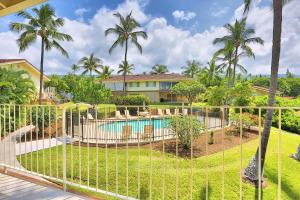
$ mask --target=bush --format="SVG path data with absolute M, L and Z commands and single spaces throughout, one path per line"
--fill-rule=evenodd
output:
M 143 105 L 144 101 L 145 103 L 145 105 L 149 105 L 150 101 L 151 100 L 147 97 L 143 95 L 129 95 L 125 96 L 115 96 L 112 98 L 112 102 L 117 105 Z
M 249 113 L 244 113 L 240 114 L 239 112 L 237 113 L 236 113 L 233 111 L 231 111 L 230 114 L 230 118 L 231 124 L 235 126 L 236 128 L 236 132 L 239 133 L 240 133 L 240 125 L 241 127 L 240 120 L 241 117 L 242 121 L 242 128 L 244 129 L 248 128 L 249 130 L 251 126 L 257 126 L 259 121 L 258 121 L 259 119 L 255 116 Z
M 203 124 L 195 118 L 194 118 L 191 116 L 179 116 L 171 118 L 170 124 L 171 130 L 178 134 L 178 137 L 180 142 L 183 146 L 184 149 L 190 149 L 191 145 L 191 136 L 195 139 L 200 135 L 203 130 Z
M 32 117 L 32 125 L 36 126 L 37 124 L 38 126 L 39 132 L 41 132 L 44 126 L 44 128 L 45 128 L 49 126 L 52 123 L 56 121 L 55 117 L 56 115 L 56 111 L 55 107 L 51 106 L 33 106 L 31 110 L 28 109 L 27 112 L 27 118 L 29 122 Z

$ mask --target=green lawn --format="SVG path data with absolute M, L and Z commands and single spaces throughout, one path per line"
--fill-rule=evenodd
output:
M 190 199 L 191 191 L 194 199 L 205 199 L 206 177 L 206 172 L 208 172 L 209 186 L 209 199 L 221 199 L 222 195 L 222 152 L 205 157 L 189 160 L 178 158 L 172 155 L 146 149 L 128 148 L 128 190 L 129 196 L 138 197 L 138 175 L 140 175 L 140 189 L 141 199 L 145 199 L 149 198 L 150 191 L 152 199 L 162 199 L 162 195 L 165 195 L 165 199 L 175 199 L 176 191 L 176 177 L 178 177 L 178 199 Z M 296 151 L 297 146 L 300 142 L 300 136 L 293 134 L 282 134 L 282 199 L 300 199 L 300 187 L 299 180 L 300 162 L 293 160 L 289 156 Z M 108 190 L 112 192 L 117 192 L 126 196 L 126 164 L 127 152 L 126 148 L 118 149 L 117 154 L 115 149 L 112 148 L 107 150 L 108 156 Z M 225 199 L 239 199 L 240 185 L 239 172 L 240 174 L 240 146 L 225 151 L 224 161 L 225 177 Z M 274 128 L 270 140 L 267 156 L 265 172 L 268 182 L 268 187 L 263 190 L 263 195 L 264 199 L 277 199 L 278 141 L 278 134 Z M 43 159 L 43 154 L 45 157 L 45 171 L 48 176 L 50 173 L 50 159 L 52 162 L 52 177 L 55 173 L 57 160 L 54 148 L 43 151 L 36 152 L 32 154 L 32 161 L 30 154 L 21 157 L 24 167 L 31 169 L 31 160 L 33 170 L 42 173 L 44 172 Z M 81 147 L 82 184 L 88 184 L 88 178 L 90 186 L 96 186 L 96 170 L 97 152 L 96 148 L 89 148 Z M 71 159 L 71 146 L 67 145 L 67 177 L 71 180 L 72 171 L 71 166 L 73 160 L 73 181 L 79 183 L 79 147 L 73 147 L 74 156 Z M 106 174 L 105 149 L 99 148 L 98 166 L 99 176 L 99 188 L 105 190 L 106 186 Z M 258 143 L 257 139 L 243 145 L 243 167 L 246 167 L 255 151 Z M 256 199 L 256 189 L 251 185 L 247 183 L 242 183 L 243 199 Z M 58 148 L 59 155 L 58 157 L 59 177 L 62 177 L 62 147 Z M 150 173 L 152 173 L 152 184 L 150 187 Z M 150 158 L 152 161 L 152 172 L 150 169 Z M 87 173 L 90 168 L 90 174 L 89 179 Z M 40 167 L 37 170 L 37 161 Z M 206 167 L 206 160 L 208 164 L 208 170 Z M 119 163 L 116 167 L 116 159 Z M 51 150 L 52 158 L 50 158 L 50 152 Z M 116 170 L 118 170 L 117 177 L 116 176 Z

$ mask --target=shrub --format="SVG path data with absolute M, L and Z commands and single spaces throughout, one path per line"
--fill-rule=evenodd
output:
M 231 124 L 235 126 L 236 128 L 236 132 L 239 133 L 240 133 L 240 125 L 241 127 L 240 119 L 242 119 L 242 128 L 244 129 L 248 128 L 249 130 L 251 126 L 256 126 L 258 125 L 258 121 L 257 117 L 256 117 L 249 113 L 245 113 L 239 114 L 241 113 L 236 113 L 233 111 L 231 111 L 230 114 L 230 118 Z
M 184 149 L 189 149 L 191 146 L 191 135 L 193 139 L 195 139 L 200 135 L 203 130 L 203 124 L 195 118 L 191 116 L 178 116 L 176 117 L 171 118 L 170 125 L 172 131 L 178 134 L 178 137 L 180 142 L 183 146 Z
M 112 102 L 117 105 L 143 105 L 144 101 L 145 103 L 145 105 L 149 105 L 150 101 L 150 100 L 147 96 L 141 95 L 129 95 L 125 96 L 115 96 L 112 98 Z
M 28 121 L 30 121 L 32 117 L 32 123 L 34 126 L 38 125 L 39 132 L 41 132 L 43 128 L 44 126 L 44 128 L 48 127 L 51 123 L 55 122 L 56 111 L 55 107 L 49 106 L 33 106 L 31 110 L 28 109 L 27 112 L 27 117 Z

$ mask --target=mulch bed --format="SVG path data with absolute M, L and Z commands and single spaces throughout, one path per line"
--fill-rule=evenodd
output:
M 236 134 L 226 134 L 224 130 L 224 142 L 222 145 L 222 132 L 223 131 L 219 130 L 214 132 L 214 144 L 209 144 L 207 145 L 208 149 L 206 154 L 206 141 L 208 141 L 210 136 L 209 132 L 206 139 L 206 134 L 203 134 L 193 141 L 193 157 L 195 158 L 216 153 L 236 146 L 240 145 L 240 136 Z M 253 130 L 244 130 L 243 132 L 242 143 L 245 143 L 257 138 L 258 138 L 258 132 Z M 170 153 L 176 155 L 176 141 L 177 140 L 173 139 L 172 140 L 168 140 L 164 141 L 165 148 L 165 152 Z M 185 158 L 190 158 L 191 156 L 191 150 L 184 149 L 182 145 L 181 146 L 178 140 L 178 156 Z M 163 151 L 163 141 L 158 141 L 160 142 L 156 142 L 152 143 L 152 147 L 154 150 Z M 151 148 L 149 144 L 145 144 L 147 145 L 143 145 L 143 147 Z

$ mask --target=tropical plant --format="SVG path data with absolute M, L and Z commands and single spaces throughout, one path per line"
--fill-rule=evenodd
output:
M 273 38 L 271 68 L 271 80 L 269 93 L 268 104 L 270 107 L 274 106 L 277 86 L 278 72 L 280 56 L 281 46 L 282 19 L 282 9 L 284 4 L 291 0 L 273 0 L 273 11 L 274 15 L 273 20 Z M 269 139 L 272 122 L 273 115 L 274 109 L 268 109 L 264 123 L 264 127 L 260 144 L 261 148 L 261 156 L 259 159 L 259 149 L 257 149 L 256 153 L 253 159 L 249 164 L 244 173 L 246 177 L 250 180 L 256 183 L 259 179 L 260 175 L 263 176 L 265 160 L 266 153 Z M 244 11 L 245 15 L 249 11 L 252 0 L 244 0 L 245 7 Z M 259 162 L 260 164 L 261 168 L 259 171 Z M 261 174 L 258 172 L 261 171 Z M 260 163 L 259 161 L 260 158 Z
M 48 4 L 44 4 L 39 8 L 33 8 L 32 11 L 33 15 L 26 11 L 20 11 L 16 16 L 22 17 L 26 19 L 25 23 L 16 23 L 14 22 L 10 24 L 10 29 L 17 32 L 21 34 L 17 41 L 19 48 L 20 52 L 24 51 L 40 37 L 41 39 L 41 50 L 40 73 L 39 103 L 41 104 L 43 87 L 44 67 L 44 50 L 49 51 L 53 48 L 58 49 L 64 56 L 68 57 L 68 53 L 59 43 L 59 41 L 71 41 L 73 40 L 71 36 L 67 34 L 59 32 L 58 29 L 64 25 L 64 18 L 57 18 L 55 14 L 55 10 Z
M 123 92 L 126 96 L 126 77 L 128 74 L 132 74 L 132 70 L 134 69 L 133 66 L 135 65 L 131 64 L 127 63 L 129 62 L 124 61 L 120 64 L 119 65 L 119 71 L 116 73 L 124 75 L 123 76 Z
M 230 90 L 230 96 L 232 99 L 232 105 L 237 106 L 249 106 L 253 100 L 253 91 L 252 84 L 246 81 L 242 81 L 244 82 L 237 82 L 235 86 Z
M 199 74 L 199 78 L 200 82 L 204 83 L 206 87 L 209 87 L 214 85 L 218 85 L 219 81 L 220 83 L 221 77 L 219 75 L 219 68 L 216 64 L 215 60 L 213 58 L 211 61 L 207 63 L 207 66 L 206 66 L 201 70 Z
M 99 74 L 100 74 L 100 71 L 98 69 L 102 67 L 102 61 L 101 59 L 94 56 L 94 53 L 93 53 L 88 57 L 84 57 L 79 60 L 79 64 L 83 70 L 82 75 L 86 75 L 88 72 L 91 77 L 92 75 L 92 73 L 95 72 Z
M 117 36 L 117 38 L 110 48 L 109 53 L 111 54 L 114 49 L 118 46 L 124 47 L 125 44 L 124 64 L 126 63 L 128 64 L 127 58 L 128 48 L 128 42 L 131 41 L 138 49 L 141 54 L 142 54 L 142 47 L 139 43 L 138 41 L 138 37 L 143 37 L 141 38 L 146 39 L 148 38 L 147 33 L 141 30 L 135 30 L 140 27 L 140 25 L 132 16 L 132 12 L 129 13 L 129 14 L 124 17 L 119 13 L 114 14 L 119 20 L 119 24 L 116 24 L 114 28 L 108 28 L 105 32 L 105 36 L 112 34 Z M 126 93 L 125 88 L 125 81 L 124 83 L 123 87 L 123 91 L 124 95 Z M 124 79 L 125 80 L 126 78 L 126 73 L 123 73 Z
M 287 69 L 286 74 L 286 78 L 294 78 L 294 74 L 289 71 L 289 69 Z
M 108 66 L 101 66 L 101 70 L 99 76 L 99 77 L 101 80 L 105 80 L 110 78 L 114 70 L 112 69 Z
M 183 149 L 190 149 L 192 140 L 194 140 L 198 138 L 203 131 L 204 127 L 202 123 L 197 119 L 192 116 L 175 116 L 177 117 L 172 117 L 170 121 L 170 127 L 173 132 L 178 135 L 178 140 L 179 138 L 180 143 L 183 147 Z
M 36 89 L 35 86 L 28 73 L 24 71 L 18 71 L 12 68 L 8 68 L 0 67 L 0 103 L 11 104 L 9 103 L 18 104 L 29 104 L 34 98 L 36 93 Z
M 259 37 L 251 37 L 255 34 L 255 30 L 251 28 L 247 28 L 246 25 L 246 18 L 243 18 L 243 19 L 239 21 L 237 19 L 233 25 L 229 24 L 224 25 L 229 34 L 221 38 L 217 38 L 212 42 L 215 44 L 219 43 L 223 43 L 225 46 L 229 44 L 233 45 L 234 49 L 234 59 L 232 75 L 232 83 L 234 86 L 236 73 L 236 68 L 239 67 L 238 64 L 238 58 L 245 55 L 246 56 L 255 58 L 255 57 L 254 53 L 249 45 L 253 43 L 264 44 L 264 41 Z
M 168 70 L 167 66 L 158 64 L 157 64 L 152 67 L 152 71 L 149 73 L 154 74 L 164 74 L 168 72 Z
M 188 77 L 191 78 L 195 78 L 198 73 L 199 73 L 200 69 L 200 63 L 198 61 L 194 60 L 190 60 L 186 62 L 186 66 L 184 66 L 182 67 L 183 71 L 183 74 Z
M 71 67 L 71 69 L 74 75 L 76 74 L 76 72 L 80 70 L 80 66 L 76 64 L 73 64 Z
M 177 95 L 184 96 L 186 97 L 190 105 L 194 101 L 197 96 L 198 95 L 204 91 L 204 85 L 203 85 L 199 82 L 195 80 L 187 80 L 178 83 L 171 88 L 171 92 Z

